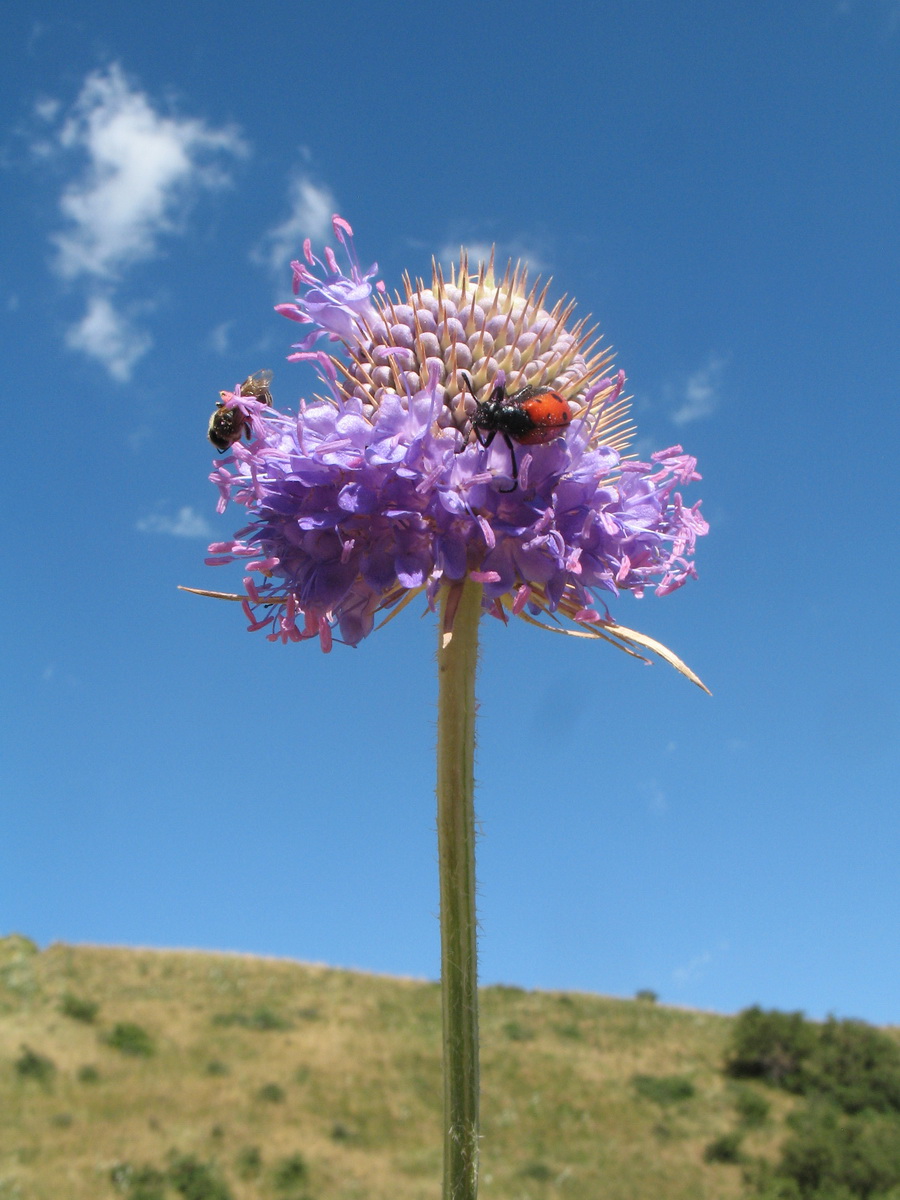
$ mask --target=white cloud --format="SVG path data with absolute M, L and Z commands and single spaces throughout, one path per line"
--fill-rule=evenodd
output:
M 706 365 L 689 376 L 682 388 L 671 387 L 667 389 L 668 394 L 677 406 L 672 415 L 672 419 L 676 425 L 681 425 L 712 415 L 720 402 L 722 376 L 728 360 L 711 354 Z
M 291 260 L 301 257 L 303 240 L 308 237 L 319 244 L 331 234 L 331 219 L 336 210 L 336 201 L 330 189 L 325 186 L 315 184 L 307 175 L 299 174 L 291 182 L 289 195 L 290 213 L 284 221 L 267 232 L 250 256 L 254 262 L 266 266 L 274 272 L 284 272 Z
M 151 98 L 128 80 L 118 63 L 88 75 L 74 104 L 64 113 L 55 99 L 43 98 L 35 105 L 35 116 L 55 129 L 31 145 L 36 157 L 77 160 L 76 172 L 60 194 L 59 207 L 64 226 L 50 236 L 56 251 L 51 265 L 58 275 L 84 288 L 85 315 L 66 331 L 66 345 L 99 361 L 116 381 L 127 382 L 137 361 L 151 348 L 152 336 L 135 322 L 136 305 L 126 311 L 120 298 L 128 268 L 158 256 L 163 238 L 184 232 L 189 206 L 201 191 L 220 188 L 230 183 L 227 166 L 248 150 L 234 127 L 212 128 L 200 119 L 167 115 L 154 106 Z
M 495 244 L 495 265 L 501 274 L 510 259 L 515 264 L 520 260 L 526 264 L 532 277 L 545 271 L 547 267 L 546 254 L 536 246 L 521 238 Z M 473 273 L 480 261 L 489 261 L 493 244 L 488 242 L 463 240 L 459 243 L 445 243 L 435 255 L 437 261 L 446 267 L 452 264 L 459 265 L 461 246 L 467 250 L 470 269 Z
M 711 952 L 706 951 L 695 956 L 687 963 L 673 970 L 672 979 L 676 985 L 683 986 L 692 981 L 702 977 L 706 969 L 713 960 Z
M 688 962 L 672 970 L 672 980 L 678 987 L 684 987 L 691 983 L 700 979 L 706 975 L 707 969 L 721 960 L 722 956 L 727 954 L 730 948 L 728 940 L 722 940 L 711 950 L 705 950 L 691 958 Z
M 222 355 L 228 352 L 230 344 L 230 330 L 235 321 L 231 320 L 226 320 L 215 327 L 210 333 L 208 343 L 211 349 L 216 353 Z
M 178 537 L 202 539 L 209 540 L 214 533 L 205 517 L 198 513 L 190 506 L 182 506 L 175 517 L 153 514 L 139 520 L 136 527 L 140 532 L 165 534 Z
M 668 797 L 656 778 L 650 778 L 639 783 L 639 789 L 646 802 L 647 810 L 657 815 L 665 814 L 669 808 Z
M 225 158 L 243 155 L 247 150 L 234 128 L 211 129 L 202 120 L 165 116 L 155 110 L 147 94 L 132 87 L 117 63 L 106 71 L 89 74 L 57 137 L 61 148 L 87 156 L 81 174 L 64 189 L 59 205 L 68 227 L 53 237 L 58 253 L 56 268 L 66 279 L 85 275 L 107 279 L 117 277 L 125 267 L 156 255 L 160 236 L 181 230 L 186 206 L 199 189 L 222 187 L 229 179 L 220 162 Z
M 473 241 L 466 243 L 445 243 L 435 254 L 436 260 L 445 267 L 459 264 L 461 248 L 465 248 L 468 254 L 470 268 L 474 269 L 477 264 L 482 261 L 487 262 L 490 258 L 492 247 L 490 243 Z M 497 256 L 498 261 L 500 256 L 498 251 Z
M 95 294 L 88 299 L 85 316 L 66 331 L 65 340 L 68 347 L 81 352 L 103 364 L 111 376 L 119 382 L 128 382 L 134 365 L 152 346 L 152 338 L 148 332 L 135 326 L 112 301 L 109 295 Z
M 60 100 L 50 97 L 43 97 L 36 101 L 34 108 L 35 115 L 41 120 L 50 122 L 54 120 L 58 114 L 60 109 Z

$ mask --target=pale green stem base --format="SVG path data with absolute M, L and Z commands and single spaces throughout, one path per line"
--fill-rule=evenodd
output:
M 444 1167 L 443 1200 L 476 1200 L 478 1185 L 479 1112 L 479 1067 L 475 888 L 474 763 L 475 729 L 475 688 L 478 624 L 481 613 L 481 586 L 467 580 L 460 590 L 444 592 L 439 630 L 438 668 L 439 676 L 437 796 L 442 967 L 444 1107 Z M 447 637 L 448 609 L 453 636 Z

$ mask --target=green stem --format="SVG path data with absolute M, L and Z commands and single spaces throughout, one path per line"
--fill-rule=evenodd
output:
M 438 669 L 439 675 L 437 796 L 442 968 L 444 1105 L 444 1171 L 443 1200 L 476 1200 L 478 1184 L 479 1098 L 474 794 L 475 694 L 479 618 L 481 614 L 481 586 L 468 581 L 444 592 L 439 629 Z

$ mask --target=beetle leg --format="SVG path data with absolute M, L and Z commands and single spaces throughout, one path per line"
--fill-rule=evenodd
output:
M 499 488 L 498 491 L 504 493 L 510 493 L 516 490 L 518 486 L 518 466 L 513 443 L 509 435 L 504 432 L 503 436 L 510 453 L 513 483 L 511 488 Z

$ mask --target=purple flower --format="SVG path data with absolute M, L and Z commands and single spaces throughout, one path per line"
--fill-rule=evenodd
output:
M 525 270 L 511 266 L 497 279 L 492 260 L 470 275 L 466 255 L 447 280 L 437 266 L 430 287 L 407 279 L 393 299 L 374 280 L 377 267 L 360 271 L 348 223 L 335 216 L 333 228 L 351 263 L 345 274 L 329 248 L 320 262 L 305 245 L 305 263 L 293 263 L 296 303 L 278 306 L 278 312 L 311 327 L 289 358 L 315 361 L 329 398 L 301 402 L 295 414 L 235 396 L 225 403 L 242 403 L 249 442 L 237 440 L 211 477 L 221 493 L 220 510 L 231 500 L 247 507 L 250 520 L 233 541 L 211 545 L 213 565 L 247 559 L 244 604 L 252 629 L 266 628 L 272 640 L 298 641 L 317 636 L 328 650 L 335 630 L 343 641 L 355 645 L 372 630 L 378 613 L 396 610 L 419 592 L 432 607 L 441 589 L 469 577 L 483 584 L 484 607 L 496 618 L 562 616 L 602 636 L 615 629 L 602 600 L 625 591 L 666 595 L 694 575 L 694 543 L 708 529 L 697 504 L 686 508 L 677 488 L 700 478 L 693 459 L 676 446 L 652 455 L 649 464 L 623 457 L 632 434 L 622 372 L 611 374 L 609 353 L 592 342 L 585 318 L 571 323 L 573 303 L 545 307 L 547 288 L 527 287 Z M 571 421 L 527 437 L 501 430 L 490 440 L 472 426 L 479 405 L 493 399 L 506 408 L 524 405 L 515 394 L 523 387 L 557 392 L 568 405 Z M 331 357 L 320 345 L 322 337 L 341 344 L 342 357 Z

